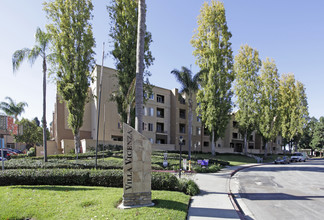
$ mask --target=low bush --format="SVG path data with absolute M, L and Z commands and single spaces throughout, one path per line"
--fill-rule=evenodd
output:
M 178 188 L 179 183 L 178 178 L 173 175 L 169 173 L 157 172 L 153 172 L 152 175 L 152 179 L 151 186 L 153 190 L 162 190 L 177 191 L 179 187 Z
M 64 169 L 17 169 L 15 170 L 6 170 L 0 173 L 0 186 L 13 185 L 75 185 L 94 186 L 117 187 L 123 187 L 123 170 L 108 170 Z M 151 181 L 152 189 L 155 190 L 160 190 L 179 191 L 191 195 L 199 193 L 198 186 L 193 181 L 183 182 L 184 180 L 179 181 L 175 176 L 169 173 L 163 173 L 153 172 Z
M 200 190 L 197 184 L 192 180 L 184 179 L 180 179 L 179 182 L 179 191 L 184 192 L 185 194 L 193 196 L 199 194 Z
M 194 166 L 193 169 L 195 172 L 200 173 L 215 173 L 221 170 L 221 167 L 218 165 L 214 165 L 216 164 L 208 166 L 207 167 L 203 167 L 199 165 Z
M 45 163 L 44 161 L 40 160 L 32 160 L 28 158 L 23 158 L 21 159 L 16 159 L 8 161 L 5 165 L 6 170 L 7 169 L 36 169 L 40 168 L 45 169 L 55 169 L 59 168 L 72 169 L 91 169 L 95 168 L 95 160 L 82 160 L 82 159 L 75 161 L 77 160 L 59 159 L 50 159 Z M 123 161 L 119 159 L 113 158 L 106 158 L 106 159 L 98 161 L 97 166 L 98 169 L 122 169 L 123 167 Z
M 36 156 L 36 149 L 33 147 L 31 147 L 27 153 L 27 156 Z

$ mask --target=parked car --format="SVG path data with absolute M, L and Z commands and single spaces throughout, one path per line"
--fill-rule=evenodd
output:
M 289 164 L 290 162 L 289 158 L 286 156 L 282 156 L 284 157 L 279 157 L 273 162 L 276 164 Z
M 6 151 L 8 150 L 2 150 L 1 148 L 0 152 L 0 158 L 2 156 L 2 152 L 1 151 L 3 151 L 3 157 L 8 160 L 12 159 L 11 158 L 10 152 Z
M 7 148 L 9 151 L 12 151 L 18 154 L 23 154 L 24 152 L 20 150 L 17 149 Z
M 290 160 L 292 161 L 290 162 L 303 162 L 301 161 L 305 162 L 307 158 L 307 156 L 305 152 L 297 152 L 292 155 Z

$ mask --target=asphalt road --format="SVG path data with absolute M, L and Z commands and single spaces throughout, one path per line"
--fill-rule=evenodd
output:
M 233 192 L 237 199 L 245 214 L 247 219 L 265 220 L 280 219 L 324 219 L 324 160 L 309 160 L 305 162 L 278 165 L 266 165 L 258 166 L 242 170 L 234 175 L 231 181 L 231 187 L 237 193 Z

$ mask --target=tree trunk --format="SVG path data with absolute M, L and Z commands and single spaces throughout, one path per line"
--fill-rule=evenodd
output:
M 247 132 L 245 132 L 244 137 L 244 154 L 247 155 Z
M 188 159 L 191 160 L 191 150 L 192 134 L 192 99 L 193 98 L 189 97 L 189 109 L 188 118 L 189 122 L 188 137 Z
M 144 51 L 145 23 L 145 19 L 146 15 L 145 6 L 145 0 L 138 0 L 138 20 L 137 41 L 136 62 L 136 77 L 135 98 L 136 105 L 135 120 L 135 129 L 140 133 L 142 133 L 143 113 L 142 115 L 143 108 L 142 110 L 143 102 L 143 83 L 144 61 Z
M 265 145 L 264 156 L 266 159 L 267 155 L 268 145 L 268 141 L 266 141 Z
M 78 155 L 80 151 L 80 132 L 78 129 L 77 134 L 74 135 L 74 140 L 75 150 L 76 155 L 77 153 L 77 158 L 75 159 L 78 159 Z
M 214 157 L 215 153 L 215 141 L 214 138 L 215 140 L 214 135 L 214 129 L 212 129 L 212 154 Z
M 298 152 L 297 140 L 295 143 L 295 152 Z
M 47 162 L 47 138 L 46 129 L 47 125 L 46 120 L 46 73 L 47 69 L 46 62 L 46 57 L 44 57 L 43 60 L 43 120 L 42 118 L 43 126 L 43 138 L 44 156 L 44 162 Z

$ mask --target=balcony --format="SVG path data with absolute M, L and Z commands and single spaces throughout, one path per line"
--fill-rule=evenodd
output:
M 160 108 L 156 108 L 158 109 L 155 111 L 157 111 L 157 115 L 156 116 L 160 118 L 164 118 L 164 109 Z

